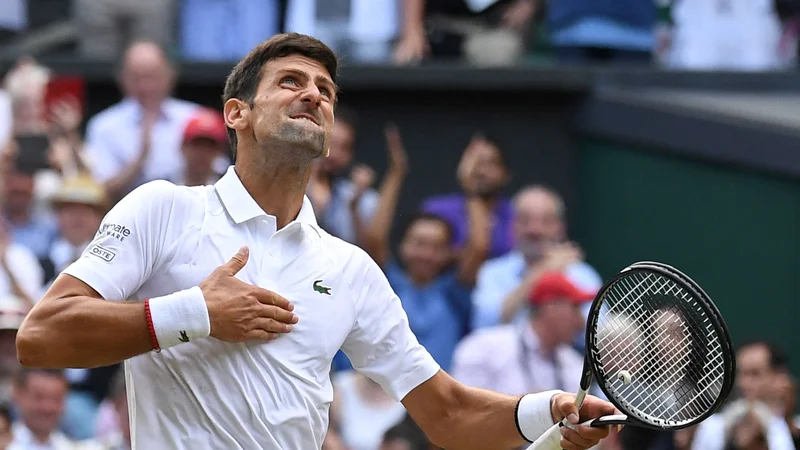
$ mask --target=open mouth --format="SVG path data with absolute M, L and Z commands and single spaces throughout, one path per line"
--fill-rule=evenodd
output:
M 298 114 L 300 115 L 295 115 L 291 116 L 291 119 L 298 120 L 305 120 L 310 122 L 318 126 L 319 126 L 319 124 L 316 118 L 315 119 L 312 115 L 306 114 Z

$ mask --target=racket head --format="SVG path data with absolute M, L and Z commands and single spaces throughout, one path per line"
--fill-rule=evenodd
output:
M 674 267 L 655 262 L 640 262 L 631 265 L 606 282 L 599 291 L 591 307 L 586 326 L 586 356 L 595 380 L 606 396 L 627 418 L 627 423 L 647 428 L 676 430 L 697 424 L 713 414 L 724 402 L 732 390 L 735 370 L 733 348 L 727 326 L 715 305 L 697 283 Z

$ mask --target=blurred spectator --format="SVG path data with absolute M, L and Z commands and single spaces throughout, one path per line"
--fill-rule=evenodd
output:
M 98 230 L 108 205 L 103 187 L 88 176 L 83 174 L 78 176 L 65 179 L 61 187 L 51 199 L 52 203 L 59 225 L 58 235 L 49 252 L 49 261 L 53 271 L 48 281 L 77 259 L 83 252 Z
M 773 386 L 775 390 L 774 396 L 775 400 L 773 408 L 778 415 L 784 418 L 790 431 L 795 448 L 800 448 L 800 428 L 796 414 L 797 384 L 796 378 L 786 369 L 778 371 L 776 375 L 776 381 Z
M 329 427 L 329 429 L 323 442 L 321 450 L 350 450 L 343 443 L 339 434 L 333 427 Z
M 71 440 L 58 430 L 58 426 L 63 410 L 68 388 L 67 381 L 62 371 L 45 369 L 22 369 L 14 389 L 14 402 L 19 411 L 20 420 L 13 424 L 14 439 L 10 447 L 11 450 L 36 450 L 40 449 L 55 450 L 61 450 L 98 449 L 97 443 L 90 441 L 78 443 Z
M 524 323 L 487 328 L 473 333 L 459 344 L 454 360 L 453 377 L 467 385 L 514 395 L 520 395 L 555 389 L 567 390 L 579 384 L 582 370 L 583 358 L 570 344 L 576 331 L 583 328 L 583 322 L 579 307 L 594 298 L 594 292 L 582 291 L 560 272 L 542 274 L 527 296 L 531 305 L 529 320 Z
M 536 0 L 402 0 L 404 20 L 401 37 L 395 49 L 394 58 L 397 63 L 410 63 L 417 62 L 429 55 L 435 58 L 465 58 L 474 63 L 484 65 L 508 64 L 516 62 L 522 54 L 524 36 L 532 21 L 536 5 Z
M 600 1 L 570 0 L 561 0 L 554 2 L 535 0 L 537 8 L 546 8 L 546 21 L 551 45 L 559 62 L 564 63 L 584 63 L 647 64 L 651 61 L 655 43 L 654 31 L 657 17 L 657 8 L 655 0 L 604 0 Z
M 183 170 L 170 177 L 170 181 L 178 185 L 192 186 L 212 185 L 220 178 L 220 174 L 215 172 L 214 167 L 215 160 L 224 154 L 227 141 L 226 127 L 222 116 L 219 112 L 206 108 L 202 108 L 196 112 L 186 125 L 183 136 L 182 153 L 184 159 Z
M 470 295 L 478 269 L 485 259 L 489 246 L 489 210 L 485 200 L 474 194 L 478 187 L 477 183 L 468 183 L 463 187 L 470 196 L 467 206 L 470 227 L 466 244 L 455 261 L 450 246 L 452 232 L 448 224 L 438 217 L 424 213 L 413 216 L 406 228 L 399 246 L 399 260 L 391 259 L 389 237 L 403 180 L 407 170 L 406 156 L 397 128 L 390 127 L 386 130 L 390 161 L 389 169 L 381 187 L 379 206 L 369 232 L 365 249 L 384 270 L 392 288 L 400 298 L 411 328 L 417 338 L 444 370 L 449 370 L 456 345 L 469 329 L 470 307 Z M 464 168 L 466 180 L 478 180 L 473 174 L 480 161 L 476 152 L 467 156 Z
M 526 299 L 536 281 L 545 273 L 551 271 L 563 271 L 570 280 L 582 290 L 593 292 L 600 288 L 602 281 L 598 273 L 584 261 L 581 251 L 573 244 L 566 242 L 565 204 L 556 192 L 543 186 L 530 186 L 521 190 L 513 200 L 514 214 L 513 228 L 515 249 L 505 255 L 486 262 L 478 273 L 477 283 L 473 296 L 473 327 L 478 328 L 521 320 L 525 317 Z M 584 312 L 588 312 L 588 304 Z
M 112 381 L 108 396 L 101 405 L 98 416 L 97 431 L 97 438 L 103 445 L 103 450 L 130 450 L 131 446 L 131 441 L 125 378 L 124 370 L 120 368 L 116 372 Z
M 389 61 L 391 57 L 391 44 L 398 32 L 398 2 L 403 0 L 288 0 L 286 15 L 286 31 L 297 32 L 311 35 L 324 42 L 339 56 L 345 60 L 364 63 Z
M 5 404 L 12 400 L 13 387 L 19 372 L 22 368 L 18 360 L 16 350 L 16 337 L 17 331 L 30 307 L 25 301 L 13 295 L 0 295 L 0 404 Z
M 183 0 L 180 5 L 180 41 L 181 57 L 191 61 L 230 62 L 237 61 L 243 57 L 253 48 L 279 31 L 280 0 Z
M 43 134 L 47 132 L 47 125 L 44 107 L 44 101 L 46 90 L 51 74 L 49 69 L 40 65 L 31 58 L 21 58 L 7 74 L 4 80 L 4 86 L 10 97 L 13 117 L 13 135 L 22 135 Z
M 672 42 L 673 46 L 670 58 L 670 65 L 675 68 L 694 70 L 735 70 L 756 71 L 777 69 L 782 66 L 779 50 L 781 44 L 782 26 L 773 0 L 748 0 L 690 1 L 676 0 L 672 8 L 672 14 L 675 25 Z
M 454 245 L 459 249 L 467 239 L 470 226 L 469 223 L 468 204 L 473 195 L 479 197 L 489 206 L 491 213 L 490 221 L 492 225 L 491 236 L 491 248 L 489 256 L 493 258 L 501 256 L 513 248 L 512 224 L 513 220 L 513 208 L 509 200 L 501 196 L 501 191 L 509 180 L 509 163 L 506 155 L 496 143 L 481 135 L 475 135 L 471 140 L 463 154 L 457 170 L 457 178 L 462 191 L 461 193 L 433 197 L 424 201 L 420 208 L 425 212 L 440 216 L 450 224 L 454 233 Z M 472 170 L 468 171 L 468 163 L 472 165 Z
M 0 41 L 11 38 L 26 29 L 28 24 L 27 10 L 28 6 L 27 0 L 4 0 L 0 9 Z
M 336 393 L 331 410 L 331 416 L 335 418 L 342 442 L 348 450 L 378 450 L 383 434 L 390 428 L 401 421 L 406 414 L 404 406 L 392 398 L 376 383 L 367 377 L 354 371 L 347 371 L 336 374 L 334 381 L 334 389 Z
M 172 90 L 176 74 L 164 51 L 155 42 L 137 41 L 125 52 L 120 80 L 125 99 L 92 118 L 87 124 L 87 145 L 94 178 L 103 183 L 113 203 L 137 186 L 156 179 L 166 179 L 182 170 L 181 145 L 186 124 L 197 109 L 198 105 L 169 97 Z
M 166 48 L 171 47 L 176 4 L 175 0 L 138 0 L 134 1 L 124 0 L 74 0 L 74 12 L 79 30 L 79 51 L 83 57 L 98 59 L 116 59 L 132 41 L 143 39 L 151 40 Z
M 14 242 L 22 245 L 31 250 L 39 259 L 48 258 L 49 250 L 57 234 L 57 226 L 52 218 L 35 208 L 35 168 L 23 166 L 17 158 L 3 175 L 2 191 L 1 195 L 3 215 L 8 223 Z M 37 282 L 42 283 L 43 279 Z M 41 267 L 39 271 L 41 276 Z
M 692 450 L 727 450 L 731 448 L 739 450 L 766 448 L 770 450 L 795 450 L 790 431 L 782 414 L 776 414 L 770 407 L 774 401 L 774 387 L 780 373 L 788 366 L 783 352 L 771 343 L 764 341 L 751 341 L 740 346 L 736 356 L 736 372 L 735 383 L 742 395 L 741 399 L 733 402 L 718 413 L 713 415 L 698 425 L 692 446 Z M 759 442 L 762 437 L 765 442 Z
M 378 204 L 379 196 L 371 186 L 374 181 L 374 172 L 368 167 L 359 164 L 351 168 L 354 155 L 354 147 L 357 135 L 356 117 L 353 111 L 340 104 L 337 109 L 328 156 L 317 161 L 309 183 L 307 193 L 322 228 L 331 234 L 351 243 L 363 245 L 366 229 L 371 222 Z
M 427 437 L 424 433 L 408 414 L 402 421 L 388 430 L 384 435 L 380 446 L 378 450 L 438 450 L 435 446 L 428 441 Z
M 0 89 L 0 149 L 5 149 L 12 136 L 13 120 L 13 113 L 11 97 L 5 89 Z
M 9 408 L 3 404 L 0 407 L 0 450 L 8 450 L 10 445 L 13 440 L 12 424 L 12 420 Z

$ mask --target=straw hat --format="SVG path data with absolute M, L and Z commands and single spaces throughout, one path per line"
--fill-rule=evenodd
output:
M 51 203 L 55 206 L 66 204 L 83 204 L 105 209 L 107 205 L 107 199 L 104 187 L 89 176 L 85 174 L 80 174 L 76 176 L 64 179 L 61 185 L 51 197 Z

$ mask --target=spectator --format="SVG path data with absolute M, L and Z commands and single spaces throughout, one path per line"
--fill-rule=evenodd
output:
M 197 111 L 187 124 L 184 131 L 183 138 L 182 153 L 184 161 L 182 171 L 173 175 L 170 180 L 177 185 L 192 186 L 212 185 L 222 176 L 214 171 L 214 163 L 216 159 L 224 155 L 227 142 L 226 127 L 222 116 L 219 112 L 205 108 Z
M 394 57 L 395 61 L 402 64 L 418 62 L 429 55 L 435 58 L 467 58 L 474 63 L 483 64 L 508 64 L 516 62 L 522 53 L 524 35 L 532 20 L 536 4 L 535 0 L 485 0 L 481 1 L 459 0 L 402 0 L 404 21 L 401 36 L 395 49 Z
M 308 196 L 311 201 L 321 227 L 331 234 L 351 243 L 363 245 L 366 231 L 378 205 L 379 196 L 371 187 L 374 181 L 374 172 L 366 166 L 358 165 L 351 169 L 354 155 L 354 147 L 357 135 L 356 115 L 344 106 L 338 106 L 330 144 L 329 156 L 318 161 L 314 168 L 308 187 Z
M 791 434 L 795 448 L 800 448 L 800 429 L 796 415 L 797 380 L 787 369 L 778 371 L 776 375 L 776 381 L 773 386 L 775 390 L 774 396 L 775 402 L 774 409 L 780 417 L 784 417 Z
M 253 48 L 279 31 L 280 7 L 280 0 L 182 0 L 180 7 L 180 46 L 182 58 L 193 61 L 222 62 L 234 62 L 242 58 Z
M 286 16 L 286 30 L 311 35 L 323 41 L 339 55 L 347 60 L 370 63 L 390 61 L 391 55 L 391 44 L 398 32 L 398 0 L 288 0 Z
M 591 266 L 583 262 L 583 256 L 574 244 L 566 242 L 565 206 L 562 199 L 551 189 L 541 186 L 530 186 L 521 190 L 513 200 L 514 213 L 513 226 L 515 249 L 505 255 L 486 262 L 479 272 L 473 298 L 474 311 L 473 326 L 479 328 L 520 320 L 525 317 L 525 301 L 533 286 L 543 273 L 550 271 L 563 271 L 569 279 L 581 289 L 587 291 L 597 291 L 603 283 L 599 275 Z M 584 313 L 589 312 L 586 306 Z
M 440 216 L 449 223 L 454 232 L 454 245 L 459 249 L 467 239 L 469 230 L 469 216 L 467 207 L 471 194 L 480 197 L 490 207 L 492 228 L 490 257 L 495 258 L 503 255 L 513 248 L 512 222 L 513 216 L 513 208 L 510 201 L 500 194 L 510 178 L 508 158 L 495 142 L 480 135 L 474 135 L 463 154 L 457 170 L 457 177 L 462 193 L 434 197 L 424 201 L 421 208 L 425 212 Z M 466 163 L 474 159 L 474 170 L 468 173 Z M 468 191 L 466 186 L 474 186 L 473 191 Z
M 404 406 L 390 397 L 379 385 L 365 376 L 354 371 L 339 372 L 334 379 L 334 389 L 336 393 L 330 414 L 335 418 L 342 442 L 348 450 L 377 450 L 384 432 L 402 420 L 406 413 Z
M 171 47 L 173 25 L 176 5 L 175 0 L 138 0 L 133 2 L 126 0 L 76 0 L 74 4 L 74 12 L 79 31 L 79 51 L 83 57 L 95 59 L 114 59 L 133 41 L 144 39 L 152 40 L 165 48 Z
M 8 407 L 4 405 L 0 405 L 0 450 L 8 450 L 11 443 L 13 441 L 12 422 L 10 411 Z
M 406 415 L 403 421 L 399 423 L 390 429 L 384 434 L 381 445 L 378 450 L 435 450 L 439 449 L 429 442 L 427 437 L 409 415 Z
M 467 183 L 464 187 L 469 196 L 468 210 L 470 227 L 464 248 L 456 261 L 455 268 L 451 269 L 452 254 L 450 246 L 451 232 L 449 225 L 437 216 L 423 213 L 413 217 L 406 229 L 399 247 L 399 262 L 390 257 L 389 236 L 402 183 L 407 169 L 406 156 L 397 130 L 391 127 L 386 130 L 390 159 L 389 170 L 381 187 L 380 202 L 369 232 L 365 249 L 385 272 L 392 289 L 397 293 L 408 316 L 410 326 L 417 338 L 444 370 L 449 370 L 456 345 L 469 329 L 470 295 L 477 271 L 484 260 L 489 246 L 488 204 L 474 193 L 478 188 L 477 183 Z M 465 164 L 466 180 L 478 180 L 472 174 L 480 161 L 477 154 L 469 154 Z
M 97 444 L 90 441 L 84 442 L 79 444 L 71 440 L 58 430 L 58 425 L 63 411 L 68 389 L 67 381 L 62 371 L 45 369 L 23 369 L 19 375 L 14 390 L 14 401 L 19 411 L 20 419 L 12 426 L 14 437 L 10 450 L 48 449 L 59 450 L 97 449 Z
M 16 158 L 12 162 L 3 175 L 3 180 L 1 192 L 3 214 L 8 223 L 14 242 L 24 246 L 34 253 L 37 258 L 43 259 L 47 258 L 51 246 L 57 234 L 57 225 L 50 215 L 35 207 L 36 188 L 35 173 L 35 168 L 27 167 Z
M 46 90 L 51 74 L 50 70 L 39 64 L 31 58 L 26 57 L 19 60 L 6 76 L 4 80 L 4 86 L 10 98 L 13 118 L 13 135 L 30 135 L 47 133 L 47 125 L 44 107 L 44 101 Z
M 13 387 L 17 376 L 22 367 L 18 361 L 15 344 L 17 331 L 29 309 L 29 305 L 23 300 L 13 295 L 0 295 L 0 404 L 5 404 L 12 400 Z M 2 438 L 2 424 L 0 424 L 0 441 Z
M 24 245 L 13 241 L 13 229 L 9 222 L 0 217 L 0 295 L 13 295 L 23 300 L 28 309 L 38 300 L 44 280 L 44 274 L 40 263 L 35 254 Z M 2 183 L 8 193 L 9 182 Z M 46 233 L 40 239 L 47 239 Z M 31 239 L 35 239 L 35 235 L 31 234 Z
M 732 443 L 735 449 L 759 448 L 759 435 L 763 434 L 768 450 L 794 450 L 791 433 L 782 414 L 776 414 L 770 407 L 774 399 L 774 386 L 780 372 L 786 368 L 787 364 L 782 351 L 771 343 L 757 340 L 745 343 L 739 347 L 736 357 L 736 372 L 735 383 L 743 398 L 733 402 L 719 413 L 713 415 L 698 425 L 692 445 L 692 450 L 728 450 L 727 446 Z
M 564 63 L 585 63 L 650 64 L 655 46 L 654 30 L 657 22 L 657 2 L 653 0 L 621 0 L 597 2 L 587 2 L 583 0 L 561 0 L 557 2 L 546 2 L 546 24 L 550 37 L 551 45 L 559 62 Z M 535 0 L 538 8 L 544 7 L 544 0 Z
M 333 427 L 329 427 L 329 429 L 322 446 L 321 450 L 350 450 L 344 444 L 339 434 Z
M 169 97 L 175 78 L 175 72 L 163 50 L 155 42 L 137 41 L 125 52 L 120 80 L 125 99 L 90 119 L 87 126 L 87 146 L 93 177 L 104 185 L 113 203 L 141 183 L 157 179 L 165 179 L 183 169 L 180 151 L 185 125 L 199 106 Z
M 49 252 L 49 261 L 53 271 L 48 278 L 48 282 L 81 255 L 98 230 L 101 222 L 109 205 L 103 187 L 88 176 L 83 174 L 65 180 L 60 188 L 51 199 L 58 222 L 58 235 Z
M 130 450 L 131 446 L 131 441 L 126 388 L 124 370 L 120 369 L 116 371 L 112 381 L 108 396 L 103 402 L 100 408 L 100 413 L 98 418 L 102 417 L 102 421 L 98 421 L 98 439 L 102 444 L 104 450 Z M 101 424 L 105 428 L 100 428 Z
M 579 384 L 582 371 L 583 358 L 570 344 L 576 331 L 584 326 L 579 307 L 593 299 L 595 293 L 581 290 L 559 272 L 550 272 L 539 277 L 528 297 L 531 306 L 529 320 L 522 324 L 506 325 L 479 330 L 466 338 L 458 347 L 454 361 L 453 377 L 468 385 L 514 395 L 557 389 L 566 390 Z

